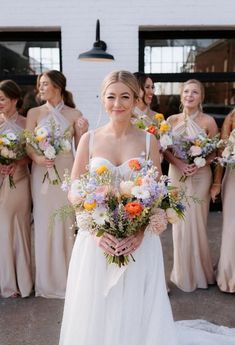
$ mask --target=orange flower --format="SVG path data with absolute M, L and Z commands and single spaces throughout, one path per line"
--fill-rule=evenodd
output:
M 128 213 L 131 218 L 133 218 L 141 214 L 143 209 L 143 206 L 138 202 L 130 202 L 126 204 L 125 207 L 126 212 Z
M 135 159 L 133 159 L 129 161 L 129 167 L 133 170 L 139 170 L 141 169 L 141 165 L 139 161 Z
M 147 131 L 152 134 L 155 135 L 157 132 L 157 128 L 153 125 L 152 125 L 148 127 Z
M 137 177 L 136 181 L 136 185 L 141 186 L 143 183 L 142 177 L 138 176 L 140 177 Z

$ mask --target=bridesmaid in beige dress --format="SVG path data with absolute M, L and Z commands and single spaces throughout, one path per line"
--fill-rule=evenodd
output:
M 185 182 L 187 194 L 198 197 L 203 202 L 197 203 L 191 202 L 190 205 L 186 205 L 186 210 L 185 219 L 173 225 L 173 238 L 174 256 L 173 269 L 171 275 L 171 280 L 181 289 L 186 292 L 190 292 L 198 288 L 207 288 L 208 284 L 214 284 L 214 277 L 213 268 L 208 245 L 207 233 L 207 221 L 210 197 L 209 192 L 211 184 L 212 175 L 210 165 L 213 155 L 207 156 L 207 164 L 203 167 L 199 168 L 194 164 L 189 164 L 175 156 L 171 151 L 167 150 L 165 155 L 170 163 L 169 174 L 173 185 L 178 185 L 183 182 L 178 182 L 183 174 L 187 177 Z M 183 84 L 181 92 L 181 101 L 183 108 L 183 112 L 179 114 L 173 115 L 168 118 L 173 130 L 173 135 L 177 138 L 181 136 L 194 136 L 203 132 L 212 137 L 217 134 L 218 130 L 215 121 L 211 116 L 204 114 L 201 110 L 201 104 L 204 98 L 204 90 L 202 84 L 196 80 L 189 80 Z
M 235 244 L 235 219 L 234 215 L 235 211 L 234 197 L 235 193 L 235 169 L 226 168 L 224 178 L 223 176 L 222 191 L 223 217 L 222 236 L 222 240 L 220 252 L 220 257 L 217 270 L 217 283 L 220 290 L 224 292 L 235 293 L 235 250 L 234 252 Z M 215 170 L 214 182 L 211 188 L 211 196 L 213 201 L 215 201 L 216 197 L 221 191 L 221 183 L 224 169 L 219 164 Z M 229 114 L 227 115 L 224 121 L 221 132 L 221 139 L 227 139 L 232 131 L 235 127 L 235 112 L 234 110 Z
M 31 260 L 30 245 L 30 225 L 31 203 L 29 172 L 28 168 L 29 158 L 27 157 L 8 165 L 0 165 L 0 217 L 1 221 L 0 232 L 0 295 L 3 297 L 15 297 L 19 296 L 26 297 L 30 295 L 32 288 Z M 22 101 L 20 99 L 21 91 L 18 85 L 11 80 L 5 80 L 0 83 L 0 134 L 13 133 L 17 135 L 21 133 L 26 124 L 26 120 L 23 116 L 19 115 L 17 110 Z M 13 175 L 13 177 L 16 188 L 10 188 L 8 176 Z
M 54 160 L 50 160 L 41 155 L 38 155 L 32 148 L 28 148 L 28 152 L 33 161 L 32 170 L 32 188 L 33 208 L 35 239 L 35 264 L 36 268 L 35 285 L 35 295 L 50 298 L 64 298 L 69 261 L 74 241 L 74 230 L 71 228 L 74 223 L 74 217 L 70 217 L 64 221 L 56 218 L 53 231 L 49 229 L 50 218 L 55 211 L 67 204 L 67 196 L 61 189 L 61 185 L 47 184 L 47 180 L 42 184 L 44 174 L 55 164 L 62 179 L 65 169 L 71 170 L 74 159 L 73 149 L 66 153 L 59 153 Z M 75 109 L 71 93 L 66 90 L 66 78 L 60 71 L 52 70 L 41 74 L 38 79 L 38 89 L 40 98 L 47 103 L 29 110 L 27 118 L 27 129 L 33 131 L 39 125 L 49 129 L 52 120 L 60 126 L 60 130 L 61 136 L 69 127 L 71 143 L 74 138 L 75 148 L 79 141 L 81 134 L 87 130 L 88 124 L 79 111 Z

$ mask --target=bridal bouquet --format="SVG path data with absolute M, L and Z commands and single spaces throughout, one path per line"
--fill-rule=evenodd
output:
M 3 165 L 9 165 L 13 163 L 18 160 L 22 159 L 26 155 L 25 146 L 25 142 L 23 137 L 21 134 L 17 134 L 12 132 L 8 132 L 0 134 L 0 163 Z M 8 175 L 10 188 L 16 188 L 13 177 L 12 175 Z
M 196 136 L 192 137 L 188 136 L 188 137 L 184 136 L 174 141 L 174 154 L 179 158 L 186 161 L 190 164 L 193 163 L 199 168 L 200 168 L 206 165 L 206 157 L 211 153 L 216 150 L 219 139 L 218 135 L 214 136 L 213 138 L 209 138 L 205 133 L 201 133 Z M 185 181 L 188 176 L 182 176 L 179 181 Z
M 40 125 L 35 128 L 34 133 L 26 130 L 25 133 L 26 143 L 35 150 L 37 154 L 45 156 L 48 159 L 54 160 L 60 152 L 67 152 L 71 151 L 71 144 L 69 140 L 70 133 L 67 128 L 62 135 L 60 125 L 56 123 L 52 118 L 49 126 L 40 126 Z M 51 183 L 55 185 L 62 182 L 55 164 L 53 168 L 49 168 L 45 174 L 42 183 L 44 183 L 46 179 Z
M 116 179 L 112 172 L 104 165 L 100 166 L 93 172 L 87 173 L 70 183 L 68 175 L 63 185 L 63 189 L 69 189 L 72 197 L 74 201 L 73 206 L 76 212 L 76 219 L 78 228 L 94 233 L 98 236 L 102 236 L 106 232 L 120 239 L 127 237 L 134 234 L 145 227 L 145 231 L 150 231 L 158 234 L 166 229 L 168 222 L 173 223 L 184 216 L 184 206 L 182 202 L 185 193 L 169 185 L 169 177 L 163 176 L 157 181 L 158 172 L 151 161 L 143 161 L 134 159 L 129 161 L 129 166 L 131 170 L 130 176 L 128 180 Z M 114 263 L 120 266 L 128 264 L 130 259 L 128 255 L 122 255 L 112 256 L 105 253 L 108 263 Z
M 172 136 L 171 127 L 169 123 L 164 119 L 164 115 L 160 113 L 156 113 L 151 120 L 147 115 L 144 115 L 140 116 L 137 118 L 133 118 L 132 120 L 133 122 L 138 128 L 143 129 L 149 132 L 155 136 L 160 142 L 161 148 L 164 150 L 166 150 L 168 146 L 172 146 Z
M 218 148 L 223 150 L 220 157 L 217 158 L 218 162 L 223 166 L 227 166 L 230 168 L 235 168 L 235 130 L 234 128 L 230 135 L 228 139 L 222 139 L 218 142 L 217 146 Z

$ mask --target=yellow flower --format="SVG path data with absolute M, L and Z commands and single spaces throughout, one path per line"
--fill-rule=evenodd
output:
M 168 132 L 170 127 L 168 123 L 165 121 L 160 125 L 160 132 L 163 133 Z
M 165 120 L 164 119 L 164 115 L 161 113 L 156 113 L 155 115 L 155 119 L 159 121 Z
M 1 138 L 0 140 L 0 144 L 1 146 L 4 142 Z
M 95 199 L 92 203 L 84 202 L 84 204 L 83 205 L 86 210 L 89 211 L 93 210 L 96 206 L 96 202 Z
M 43 138 L 45 137 L 40 136 L 36 136 L 36 140 L 39 142 L 40 142 L 45 139 Z
M 201 144 L 201 140 L 197 139 L 199 140 L 195 140 L 194 144 L 195 146 L 199 146 L 200 148 Z
M 104 165 L 99 166 L 96 170 L 96 173 L 101 175 L 102 174 L 106 172 L 107 170 L 108 172 L 108 168 Z

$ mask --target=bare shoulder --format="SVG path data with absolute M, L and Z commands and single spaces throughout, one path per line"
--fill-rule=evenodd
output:
M 27 117 L 31 117 L 36 118 L 44 111 L 45 106 L 43 105 L 29 109 L 28 114 L 27 112 Z
M 204 113 L 203 114 L 203 119 L 206 123 L 210 125 L 211 124 L 215 124 L 216 123 L 215 120 L 212 115 L 211 115 Z
M 27 127 L 26 126 L 26 118 L 24 116 L 20 115 L 19 114 L 18 121 L 19 125 L 23 128 Z
M 75 120 L 76 120 L 81 117 L 83 116 L 80 110 L 76 109 L 77 108 L 73 108 L 66 106 L 65 105 L 65 110 L 67 115 Z

